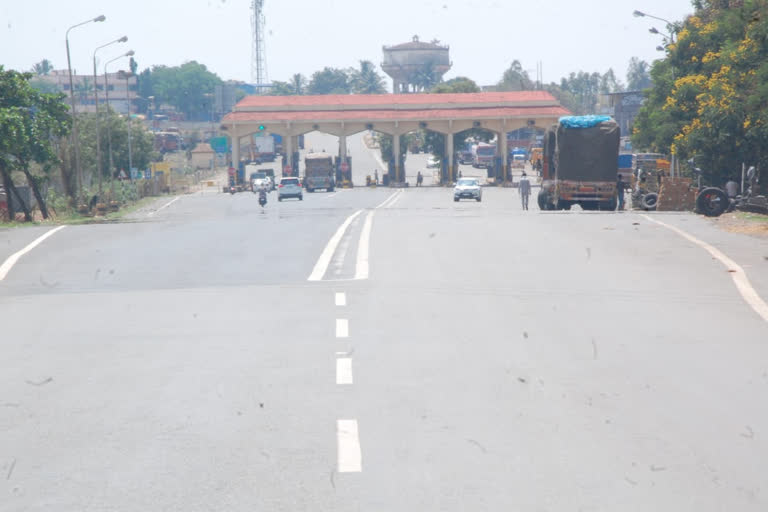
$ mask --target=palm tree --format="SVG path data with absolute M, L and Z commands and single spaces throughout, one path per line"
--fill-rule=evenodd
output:
M 381 94 L 386 92 L 383 77 L 377 72 L 373 63 L 367 60 L 360 60 L 360 70 L 350 70 L 352 88 L 353 92 L 359 94 Z
M 93 93 L 94 88 L 93 84 L 88 78 L 84 78 L 82 82 L 78 82 L 74 87 L 74 91 L 77 95 L 81 104 L 83 104 L 87 98 L 89 98 Z
M 442 81 L 441 75 L 436 71 L 434 62 L 430 61 L 424 64 L 421 69 L 418 70 L 412 80 L 412 82 L 416 87 L 418 91 L 431 91 L 436 85 Z
M 38 75 L 48 75 L 54 69 L 52 63 L 48 59 L 44 59 L 34 65 L 33 68 L 34 73 Z

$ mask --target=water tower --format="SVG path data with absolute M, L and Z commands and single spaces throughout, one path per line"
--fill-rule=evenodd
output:
M 393 93 L 419 92 L 429 88 L 441 80 L 443 75 L 451 68 L 452 64 L 449 57 L 449 47 L 440 45 L 437 40 L 428 43 L 419 41 L 418 36 L 414 36 L 411 42 L 390 46 L 383 46 L 383 59 L 382 70 L 393 79 Z

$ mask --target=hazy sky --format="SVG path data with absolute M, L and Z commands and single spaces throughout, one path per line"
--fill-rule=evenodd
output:
M 635 55 L 649 62 L 660 55 L 655 48 L 662 38 L 647 31 L 651 26 L 663 30 L 663 22 L 631 16 L 635 8 L 672 21 L 682 19 L 693 10 L 689 0 L 378 0 L 265 0 L 268 70 L 270 80 L 286 80 L 296 71 L 308 75 L 324 66 L 349 67 L 366 58 L 379 65 L 382 60 L 381 46 L 409 41 L 415 33 L 424 41 L 435 39 L 449 45 L 453 68 L 445 77 L 466 75 L 483 85 L 495 83 L 512 60 L 519 59 L 535 78 L 536 61 L 542 61 L 545 82 L 555 81 L 572 71 L 604 71 L 612 66 L 623 82 L 629 58 Z M 76 28 L 69 34 L 74 68 L 79 72 L 91 73 L 93 48 L 127 34 L 129 42 L 99 51 L 102 62 L 132 48 L 141 69 L 156 64 L 177 65 L 188 60 L 198 60 L 224 79 L 250 80 L 250 0 L 131 0 L 0 0 L 0 63 L 7 68 L 27 70 L 44 57 L 50 59 L 57 69 L 66 68 L 65 33 L 67 27 L 104 13 L 108 20 Z

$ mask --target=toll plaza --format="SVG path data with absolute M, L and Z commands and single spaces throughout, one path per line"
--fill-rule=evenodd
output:
M 255 95 L 244 98 L 222 119 L 222 128 L 228 131 L 232 139 L 232 161 L 240 161 L 240 140 L 260 131 L 281 135 L 284 141 L 283 148 L 284 155 L 293 155 L 298 145 L 297 136 L 316 131 L 339 136 L 342 165 L 350 165 L 346 160 L 346 137 L 362 131 L 375 131 L 393 136 L 393 155 L 400 155 L 400 135 L 423 129 L 443 134 L 446 140 L 442 180 L 450 182 L 456 179 L 455 152 L 452 135 L 475 128 L 490 131 L 497 135 L 497 160 L 501 169 L 508 169 L 507 133 L 523 127 L 545 128 L 556 122 L 559 117 L 570 113 L 550 93 L 543 91 L 521 91 L 517 92 L 493 92 L 436 94 L 432 93 L 414 94 L 292 96 L 271 96 Z M 394 158 L 390 164 L 391 183 L 403 182 L 404 172 L 400 158 Z M 284 171 L 290 173 L 297 163 L 293 157 L 285 163 Z M 499 171 L 498 177 L 505 181 L 507 173 Z

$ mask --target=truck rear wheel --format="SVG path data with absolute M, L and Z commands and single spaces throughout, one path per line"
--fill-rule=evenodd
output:
M 570 210 L 573 203 L 569 201 L 563 200 L 558 200 L 556 209 L 559 210 Z
M 537 198 L 537 202 L 540 209 L 540 210 L 544 211 L 549 210 L 548 199 L 548 194 L 544 191 L 540 191 L 538 194 Z

